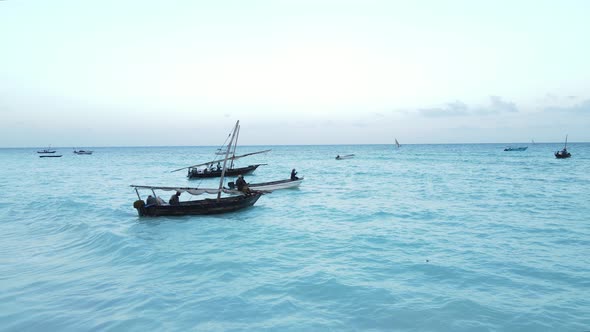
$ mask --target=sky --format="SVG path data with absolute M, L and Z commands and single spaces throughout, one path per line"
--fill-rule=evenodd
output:
M 220 145 L 237 120 L 241 120 L 240 145 L 357 144 L 393 144 L 395 137 L 403 144 L 454 143 L 561 142 L 568 133 L 570 142 L 590 142 L 590 1 L 491 1 L 295 0 L 291 1 L 103 0 L 99 1 L 57 0 L 0 0 L 0 147 L 61 147 Z

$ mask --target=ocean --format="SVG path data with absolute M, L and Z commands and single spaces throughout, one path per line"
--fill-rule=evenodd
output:
M 68 148 L 57 148 L 63 158 L 39 158 L 36 149 L 0 149 L 0 331 L 466 331 L 590 331 L 590 143 L 569 143 L 572 159 L 558 160 L 553 155 L 563 143 L 531 145 L 523 152 L 503 152 L 505 144 L 405 145 L 398 149 L 391 145 L 283 146 L 239 146 L 238 154 L 270 148 L 271 152 L 238 160 L 238 166 L 264 162 L 246 181 L 262 182 L 288 178 L 293 167 L 305 179 L 299 188 L 267 193 L 252 208 L 225 215 L 140 218 L 132 206 L 137 197 L 130 185 L 217 187 L 220 179 L 188 180 L 185 171 L 169 172 L 174 169 L 213 159 L 216 147 L 160 147 L 92 148 L 94 155 L 76 155 Z M 356 154 L 353 159 L 335 161 L 337 155 Z M 161 193 L 167 201 L 171 192 Z

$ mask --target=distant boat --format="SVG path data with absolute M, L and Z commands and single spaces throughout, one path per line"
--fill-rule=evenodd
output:
M 73 153 L 80 155 L 90 155 L 94 152 L 90 150 L 74 150 Z
M 336 160 L 351 159 L 356 155 L 352 154 L 349 154 L 347 155 L 341 155 L 343 156 L 337 155 L 335 158 Z
M 398 139 L 395 139 L 395 144 L 397 148 L 400 148 L 401 147 L 401 143 L 400 145 L 399 142 L 396 140 Z
M 239 127 L 239 121 L 237 121 L 231 135 L 231 139 L 227 147 L 225 156 L 221 161 L 223 165 L 221 173 L 219 187 L 214 189 L 178 187 L 166 187 L 140 186 L 132 185 L 131 187 L 135 188 L 138 199 L 133 203 L 133 207 L 137 210 L 139 216 L 176 216 L 216 214 L 232 212 L 252 206 L 262 196 L 263 192 L 238 193 L 234 190 L 227 190 L 222 187 L 227 168 L 227 164 L 228 160 L 232 160 L 231 149 Z M 176 204 L 167 204 L 158 200 L 154 190 L 174 191 L 182 193 L 187 192 L 192 195 L 206 194 L 216 194 L 217 198 L 208 198 L 197 200 L 181 201 Z M 153 196 L 150 195 L 144 202 L 140 195 L 138 189 L 146 189 L 152 192 Z M 240 194 L 237 196 L 221 197 L 221 193 L 232 194 Z
M 527 150 L 528 147 L 524 146 L 526 147 L 507 147 L 503 150 L 506 151 L 523 151 Z
M 271 191 L 282 189 L 294 188 L 300 185 L 304 178 L 302 177 L 295 180 L 288 179 L 268 182 L 258 183 L 248 183 L 248 187 L 252 190 Z M 229 182 L 227 186 L 231 189 L 235 189 L 235 182 Z
M 555 154 L 554 154 L 557 159 L 564 159 L 572 157 L 571 156 L 571 152 L 570 154 L 567 150 L 567 141 L 568 135 L 566 135 L 565 143 L 564 148 L 560 151 L 555 152 Z
M 43 158 L 58 158 L 63 156 L 61 155 L 41 155 L 38 157 Z
M 55 150 L 51 150 L 51 146 L 47 147 L 49 148 L 43 150 L 37 151 L 37 153 L 42 154 L 54 153 L 57 151 Z

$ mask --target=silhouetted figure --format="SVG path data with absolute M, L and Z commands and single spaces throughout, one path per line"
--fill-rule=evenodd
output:
M 147 199 L 146 200 L 146 205 L 158 205 L 157 199 L 154 197 L 150 195 L 149 195 Z
M 238 190 L 247 194 L 251 193 L 250 192 L 250 189 L 249 189 L 246 181 L 244 180 L 243 175 L 239 174 L 238 179 L 236 181 L 236 185 Z
M 181 194 L 182 193 L 178 191 L 170 197 L 169 202 L 170 205 L 179 205 L 180 203 L 179 198 Z

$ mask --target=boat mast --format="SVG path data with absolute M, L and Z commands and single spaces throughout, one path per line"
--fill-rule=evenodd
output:
M 568 136 L 566 133 L 566 137 L 564 149 L 568 148 L 567 147 L 567 140 Z
M 238 138 L 239 138 L 240 126 L 238 126 L 236 136 L 235 142 L 233 147 L 232 158 L 230 165 L 230 169 L 233 169 L 234 166 L 235 154 L 236 151 Z
M 235 137 L 239 127 L 239 121 L 238 119 L 235 126 L 233 131 L 232 136 L 228 145 L 223 165 L 223 167 L 220 179 L 219 189 L 217 197 L 218 201 L 221 197 L 221 193 L 223 186 L 224 179 L 226 168 L 228 158 L 234 141 L 234 137 Z

